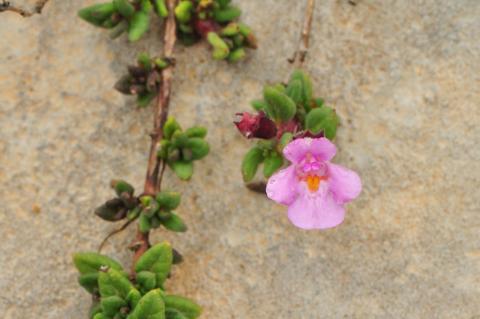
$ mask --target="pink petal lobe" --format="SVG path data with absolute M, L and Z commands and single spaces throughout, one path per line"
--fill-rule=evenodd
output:
M 295 199 L 297 195 L 297 185 L 298 183 L 295 171 L 295 167 L 292 165 L 288 167 L 279 171 L 269 178 L 266 188 L 267 197 L 281 204 L 286 205 L 290 205 Z
M 311 148 L 310 152 L 315 156 L 322 161 L 329 161 L 335 156 L 336 152 L 336 147 L 331 141 L 326 138 L 322 137 L 323 138 L 316 138 L 312 139 L 311 145 L 310 148 Z
M 345 210 L 343 206 L 336 203 L 331 194 L 328 191 L 321 194 L 318 193 L 313 195 L 308 193 L 304 193 L 297 198 L 289 207 L 288 212 L 288 217 L 293 224 L 298 227 L 304 229 L 326 229 L 334 227 L 343 222 L 345 214 Z
M 283 153 L 286 158 L 293 163 L 297 164 L 302 161 L 305 157 L 307 153 L 310 153 L 322 161 L 328 161 L 334 157 L 336 153 L 336 146 L 326 138 L 302 138 L 296 139 L 291 142 L 284 148 Z
M 346 203 L 353 200 L 359 195 L 362 189 L 362 185 L 361 180 L 357 173 L 351 170 L 335 164 L 327 163 L 329 179 L 330 189 L 336 202 L 340 204 Z
M 308 138 L 303 138 L 299 139 L 296 139 L 291 142 L 287 145 L 285 147 L 283 151 L 283 153 L 286 159 L 295 164 L 296 164 L 302 161 L 305 157 L 308 152 L 309 152 L 312 139 Z

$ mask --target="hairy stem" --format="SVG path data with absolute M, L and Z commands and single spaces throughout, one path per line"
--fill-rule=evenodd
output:
M 307 4 L 306 6 L 304 22 L 298 47 L 294 54 L 292 58 L 288 59 L 291 64 L 295 64 L 298 68 L 302 66 L 306 58 L 308 52 L 309 46 L 309 42 L 313 18 L 313 14 L 315 5 L 315 0 L 307 0 Z
M 158 144 L 162 137 L 163 131 L 163 127 L 168 115 L 170 96 L 171 95 L 174 66 L 173 63 L 162 71 L 162 77 L 158 96 L 154 108 L 154 116 L 153 131 L 151 134 L 151 143 L 146 176 L 144 187 L 144 194 L 153 195 L 157 193 L 160 189 L 160 181 L 163 175 L 164 165 L 161 160 L 157 158 Z M 177 0 L 167 0 L 167 4 L 169 13 L 165 23 L 164 46 L 164 56 L 168 61 L 173 61 L 173 54 L 176 41 L 176 24 L 174 12 Z M 135 252 L 133 260 L 133 266 L 136 262 L 150 246 L 149 239 L 149 233 L 142 233 L 138 228 L 135 242 L 132 246 Z

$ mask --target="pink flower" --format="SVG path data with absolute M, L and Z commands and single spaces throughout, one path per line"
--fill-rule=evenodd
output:
M 344 204 L 353 200 L 360 194 L 362 186 L 359 176 L 353 171 L 329 162 L 336 155 L 336 146 L 327 139 L 323 138 L 304 138 L 293 140 L 283 150 L 284 156 L 293 164 L 275 174 L 269 179 L 266 190 L 267 196 L 278 203 L 288 206 L 288 217 L 295 226 L 305 229 L 325 229 L 337 226 L 343 222 L 345 213 Z

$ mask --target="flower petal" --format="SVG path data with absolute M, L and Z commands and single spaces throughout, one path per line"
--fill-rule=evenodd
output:
M 310 149 L 310 147 L 312 140 L 311 138 L 303 138 L 299 139 L 296 139 L 292 141 L 287 145 L 285 147 L 283 151 L 283 153 L 286 159 L 295 164 L 297 164 L 303 160 L 307 153 Z
M 310 152 L 322 161 L 329 161 L 335 156 L 336 152 L 336 147 L 331 141 L 326 138 L 322 137 L 323 138 L 316 138 L 312 139 Z
M 301 195 L 295 200 L 293 204 L 289 206 L 288 213 L 288 217 L 293 224 L 298 227 L 304 229 L 326 229 L 334 227 L 343 222 L 345 214 L 345 210 L 343 206 L 338 204 L 333 198 L 331 193 L 327 191 L 314 194 L 305 193 Z
M 336 153 L 336 149 L 335 145 L 326 138 L 310 138 L 302 138 L 296 139 L 291 142 L 284 148 L 283 153 L 286 158 L 293 163 L 297 164 L 302 161 L 309 152 L 320 160 L 323 161 L 329 161 L 334 157 Z
M 351 170 L 335 164 L 327 163 L 329 180 L 330 190 L 332 193 L 335 200 L 340 204 L 348 202 L 356 198 L 361 192 L 362 186 L 360 178 L 357 173 Z
M 267 197 L 279 203 L 286 205 L 290 205 L 295 199 L 297 195 L 297 185 L 298 183 L 295 172 L 295 168 L 293 165 L 281 170 L 269 178 L 266 188 Z

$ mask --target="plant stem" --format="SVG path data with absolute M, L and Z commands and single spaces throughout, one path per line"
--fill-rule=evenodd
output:
M 0 4 L 0 12 L 10 11 L 13 12 L 17 13 L 24 17 L 30 17 L 36 13 L 40 14 L 42 11 L 44 7 L 49 0 L 40 0 L 36 2 L 35 6 L 34 11 L 28 11 L 11 5 L 9 1 L 3 0 Z
M 154 109 L 154 120 L 153 131 L 151 134 L 151 143 L 146 176 L 144 187 L 144 195 L 155 195 L 160 189 L 160 181 L 163 175 L 164 165 L 157 155 L 158 144 L 162 137 L 163 131 L 163 126 L 168 116 L 169 104 L 172 88 L 173 71 L 175 65 L 171 64 L 163 70 L 159 91 Z M 170 61 L 173 61 L 173 54 L 176 41 L 176 24 L 174 12 L 177 0 L 167 0 L 167 5 L 169 14 L 165 22 L 164 45 L 164 50 L 163 57 Z M 135 253 L 133 259 L 133 266 L 136 262 L 150 246 L 149 239 L 149 233 L 143 233 L 137 228 L 136 240 L 133 245 Z M 160 170 L 160 165 L 163 168 Z
M 298 67 L 302 67 L 307 55 L 309 47 L 309 41 L 311 30 L 312 23 L 313 19 L 313 15 L 315 4 L 315 0 L 307 0 L 307 3 L 305 12 L 304 25 L 302 30 L 300 39 L 298 47 L 294 54 L 292 58 L 288 59 L 291 64 L 295 64 Z

